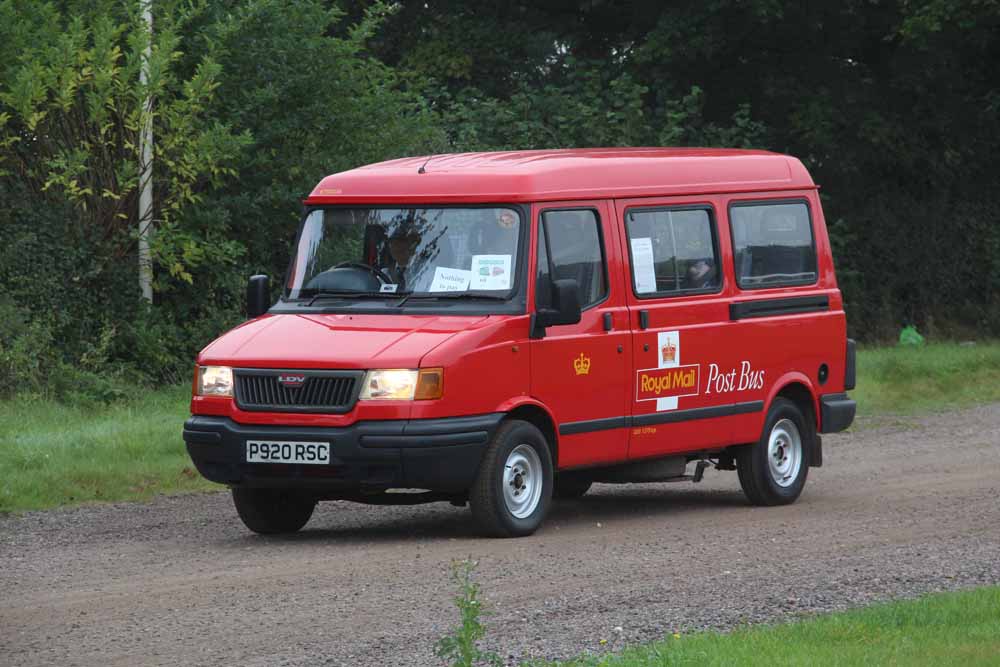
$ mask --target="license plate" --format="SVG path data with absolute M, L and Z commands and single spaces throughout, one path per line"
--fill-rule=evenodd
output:
M 280 463 L 303 464 L 330 464 L 330 443 L 324 442 L 257 441 L 246 441 L 246 462 L 251 463 Z

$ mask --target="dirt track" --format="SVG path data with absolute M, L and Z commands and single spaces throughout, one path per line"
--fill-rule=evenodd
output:
M 582 500 L 559 503 L 538 535 L 521 540 L 487 540 L 476 537 L 468 510 L 440 504 L 415 507 L 375 508 L 342 503 L 322 503 L 304 533 L 285 539 L 255 537 L 240 525 L 226 493 L 167 498 L 152 503 L 97 506 L 0 518 L 0 664 L 33 665 L 243 664 L 248 665 L 438 665 L 431 646 L 456 620 L 447 563 L 470 556 L 481 560 L 478 577 L 490 608 L 491 647 L 508 657 L 563 657 L 661 637 L 664 633 L 784 618 L 803 612 L 839 609 L 881 599 L 1000 582 L 1000 404 L 930 417 L 862 423 L 855 433 L 825 438 L 825 468 L 813 469 L 803 497 L 792 507 L 760 509 L 745 505 L 735 474 L 710 471 L 701 485 L 598 486 Z

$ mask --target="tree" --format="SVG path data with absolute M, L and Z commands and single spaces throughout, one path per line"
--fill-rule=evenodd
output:
M 139 181 L 139 132 L 147 118 L 146 98 L 157 101 L 151 112 L 159 153 L 155 219 L 161 231 L 153 243 L 153 258 L 166 268 L 170 276 L 190 279 L 189 268 L 213 250 L 187 236 L 175 234 L 178 215 L 184 208 L 198 202 L 205 187 L 235 173 L 235 161 L 249 137 L 235 134 L 207 113 L 222 70 L 208 54 L 199 60 L 189 78 L 179 78 L 175 66 L 181 55 L 183 29 L 193 13 L 174 3 L 159 3 L 158 29 L 153 37 L 146 83 L 140 83 L 139 73 L 149 33 L 136 5 L 126 7 L 106 0 L 61 4 L 7 1 L 0 4 L 0 141 L 0 168 L 5 176 L 21 182 L 38 202 L 70 202 L 79 221 L 78 234 L 106 248 L 108 262 L 135 256 Z
M 956 332 L 1000 330 L 1000 173 L 993 157 L 1000 148 L 1000 4 L 994 0 L 910 0 L 785 3 L 768 0 L 720 0 L 665 3 L 648 0 L 590 0 L 586 2 L 502 0 L 485 8 L 456 0 L 405 1 L 373 44 L 386 63 L 412 69 L 431 82 L 426 89 L 456 148 L 561 147 L 612 144 L 728 145 L 768 148 L 800 157 L 823 188 L 825 209 L 838 251 L 838 267 L 853 335 L 869 339 L 894 339 L 900 326 L 909 323 Z
M 244 270 L 282 275 L 287 268 L 290 248 L 302 212 L 298 204 L 323 176 L 379 160 L 445 149 L 445 143 L 436 118 L 423 99 L 397 72 L 371 56 L 367 45 L 392 9 L 381 3 L 374 3 L 353 22 L 347 22 L 339 9 L 329 9 L 319 0 L 289 3 L 276 0 L 237 3 L 231 11 L 217 17 L 208 31 L 211 42 L 219 47 L 219 62 L 225 73 L 210 111 L 225 123 L 252 136 L 252 146 L 241 163 L 239 177 L 214 190 L 211 205 L 191 214 L 225 223 L 226 234 L 247 244 L 251 265 Z

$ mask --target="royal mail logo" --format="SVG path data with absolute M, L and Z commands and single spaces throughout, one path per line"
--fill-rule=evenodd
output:
M 678 366 L 667 368 L 656 368 L 640 370 L 637 375 L 637 401 L 644 401 L 697 395 L 699 391 L 700 375 L 700 364 Z
M 677 347 L 669 338 L 664 345 L 660 348 L 661 356 L 661 364 L 674 364 L 677 360 Z
M 574 360 L 573 364 L 576 375 L 588 375 L 591 366 L 591 362 L 590 358 L 581 353 L 579 357 Z
M 700 364 L 682 364 L 682 356 L 680 331 L 673 330 L 656 332 L 656 355 L 653 360 L 657 367 L 638 370 L 636 374 L 636 401 L 655 401 L 655 411 L 677 410 L 679 397 L 700 395 Z
M 306 377 L 300 374 L 280 374 L 278 377 L 278 382 L 283 386 L 289 388 L 296 388 L 300 387 L 305 383 Z

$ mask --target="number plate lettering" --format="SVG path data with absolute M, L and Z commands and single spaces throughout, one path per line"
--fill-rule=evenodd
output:
M 305 464 L 330 464 L 330 443 L 326 442 L 253 441 L 246 441 L 246 462 L 251 463 L 282 463 Z

